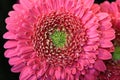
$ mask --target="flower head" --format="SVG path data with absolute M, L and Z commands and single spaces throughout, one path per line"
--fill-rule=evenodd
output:
M 106 12 L 111 16 L 112 22 L 111 20 L 112 24 L 113 29 L 114 27 L 116 38 L 112 41 L 114 42 L 115 50 L 113 56 L 113 57 L 115 60 L 119 60 L 120 58 L 120 50 L 119 52 L 120 46 L 120 0 L 116 0 L 115 2 L 110 3 L 107 1 L 106 1 L 100 5 L 101 9 L 102 12 Z
M 101 11 L 103 12 L 107 12 L 110 16 L 112 20 L 111 19 L 112 25 L 113 29 L 114 27 L 116 37 L 113 41 L 115 48 L 115 50 L 113 54 L 113 59 L 106 62 L 107 68 L 107 69 L 104 73 L 100 73 L 99 78 L 101 80 L 107 80 L 105 79 L 112 80 L 117 80 L 118 79 L 119 80 L 120 78 L 119 76 L 120 72 L 119 68 L 120 70 L 120 64 L 119 66 L 120 62 L 119 63 L 120 59 L 120 0 L 116 0 L 115 2 L 110 3 L 107 1 L 106 1 L 101 4 L 100 5 Z
M 108 14 L 106 13 L 100 13 L 102 12 L 95 13 L 91 10 L 94 0 L 20 0 L 20 4 L 16 4 L 13 6 L 14 10 L 9 12 L 9 16 L 6 20 L 8 32 L 4 34 L 4 38 L 9 40 L 5 43 L 4 48 L 6 48 L 5 56 L 9 58 L 9 64 L 13 66 L 11 70 L 14 72 L 21 72 L 20 76 L 20 80 L 45 80 L 49 79 L 54 80 L 77 80 L 81 79 L 89 80 L 89 76 L 93 80 L 95 80 L 95 78 L 97 71 L 103 71 L 106 69 L 105 65 L 102 60 L 112 59 L 111 58 L 111 56 L 109 48 L 113 47 L 111 40 L 115 38 L 114 31 L 111 27 L 110 18 Z

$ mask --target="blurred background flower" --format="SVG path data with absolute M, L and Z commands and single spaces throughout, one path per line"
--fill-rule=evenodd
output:
M 106 60 L 107 69 L 104 73 L 100 73 L 99 77 L 100 79 L 101 80 L 120 80 L 120 75 L 119 77 L 120 71 L 120 0 L 116 0 L 116 1 L 110 3 L 109 1 L 104 1 L 104 2 L 100 4 L 100 9 L 102 12 L 106 12 L 110 14 L 108 15 L 110 15 L 112 20 L 111 21 L 113 25 L 112 26 L 115 30 L 116 37 L 113 41 L 115 48 L 115 50 L 112 55 L 113 55 L 113 58 L 111 60 L 107 61 Z

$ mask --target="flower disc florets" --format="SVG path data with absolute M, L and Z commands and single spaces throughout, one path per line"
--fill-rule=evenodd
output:
M 85 28 L 82 27 L 79 18 L 67 12 L 61 13 L 53 12 L 47 15 L 43 15 L 45 16 L 39 19 L 38 20 L 37 25 L 35 25 L 35 29 L 34 32 L 35 32 L 32 39 L 33 40 L 33 44 L 36 51 L 40 57 L 46 58 L 47 62 L 49 62 L 55 65 L 61 65 L 61 66 L 69 64 L 73 64 L 74 61 L 78 59 L 82 50 L 82 47 L 85 43 L 87 37 L 85 35 Z

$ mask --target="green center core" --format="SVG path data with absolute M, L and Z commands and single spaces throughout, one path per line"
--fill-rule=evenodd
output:
M 114 60 L 120 60 L 120 47 L 118 46 L 116 47 L 115 48 L 115 52 L 114 50 L 113 56 Z
M 59 48 L 63 48 L 65 46 L 66 40 L 66 33 L 63 31 L 58 31 L 56 30 L 53 32 L 54 33 L 50 35 L 51 38 L 54 45 L 55 46 Z

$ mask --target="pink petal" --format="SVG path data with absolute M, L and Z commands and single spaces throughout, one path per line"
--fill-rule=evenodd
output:
M 16 23 L 17 21 L 16 22 L 15 18 L 14 18 L 9 17 L 5 19 L 5 22 L 8 24 L 12 23 Z
M 7 48 L 5 49 L 9 48 L 13 48 L 17 47 L 17 41 L 9 41 L 11 40 L 7 41 L 4 45 L 4 48 Z
M 63 80 L 67 77 L 66 76 L 64 69 L 61 73 L 61 79 Z
M 76 74 L 77 71 L 76 68 L 72 68 L 72 74 Z
M 97 15 L 100 21 L 101 20 L 102 20 L 108 17 L 109 15 L 106 13 L 98 13 Z
M 89 34 L 89 32 L 96 32 L 98 28 L 98 26 L 99 25 L 95 24 L 87 30 Z
M 18 12 L 19 14 L 24 13 L 25 13 L 25 10 L 23 6 L 20 5 L 22 4 L 14 4 L 13 7 L 15 11 L 14 13 L 9 13 L 9 16 L 16 16 L 14 14 Z M 21 11 L 20 12 L 20 10 L 21 10 Z
M 95 64 L 95 59 L 89 59 L 89 62 L 93 64 L 94 62 Z
M 82 17 L 82 23 L 85 24 L 93 15 L 93 13 L 89 11 Z
M 22 27 L 21 31 L 19 28 L 19 34 L 16 34 L 16 38 L 19 39 L 30 39 L 30 37 L 31 37 L 29 32 L 28 32 L 24 29 Z
M 116 2 L 120 7 L 120 0 L 116 0 Z
M 33 52 L 33 48 L 30 46 L 28 47 L 24 47 L 20 49 L 20 54 L 23 53 L 21 54 L 25 53 L 29 53 Z
M 107 1 L 103 2 L 102 4 L 100 4 L 102 11 L 107 12 L 109 13 L 110 5 L 111 4 Z
M 29 40 L 19 40 L 18 43 L 17 48 L 21 49 L 19 48 L 21 48 L 30 46 L 31 44 Z
M 37 79 L 36 75 L 32 75 L 28 80 L 37 80 Z
M 110 52 L 104 49 L 99 49 L 99 51 L 98 58 L 103 60 L 107 60 L 112 58 L 112 56 Z
M 85 80 L 97 80 L 98 73 L 97 72 L 95 69 L 89 69 L 89 71 L 85 76 Z
M 4 54 L 6 56 L 4 57 L 10 58 L 16 56 L 18 56 L 17 52 L 18 53 L 16 50 L 16 48 L 14 49 L 10 49 L 6 50 Z
M 53 76 L 55 72 L 54 69 L 54 67 L 50 67 L 49 74 L 49 75 Z
M 59 7 L 58 3 L 58 0 L 51 0 L 54 10 L 58 10 L 58 5 Z
M 83 0 L 84 6 L 87 8 L 91 8 L 94 2 L 94 0 Z
M 92 31 L 87 33 L 89 38 L 94 38 L 99 36 L 100 35 L 96 32 L 98 31 Z
M 96 38 L 89 38 L 87 44 L 90 45 L 88 44 L 92 45 L 90 44 L 95 44 L 97 40 L 98 42 L 100 38 L 98 37 L 94 37 Z
M 67 74 L 65 80 L 74 80 L 74 76 L 72 74 L 68 74 L 68 76 Z
M 46 69 L 42 69 L 42 67 L 37 73 L 37 77 L 40 78 L 45 74 Z
M 31 58 L 32 52 L 26 52 L 28 53 L 22 53 L 20 56 L 22 57 L 20 58 L 27 59 Z
M 111 4 L 111 8 L 110 6 L 111 10 L 110 8 L 112 14 L 116 17 L 119 17 L 119 13 L 118 6 L 115 2 L 112 2 Z
M 94 16 L 88 21 L 87 20 L 87 24 L 86 22 L 84 26 L 87 30 L 88 29 L 96 25 L 97 19 L 98 18 Z M 93 24 L 93 22 L 94 22 L 94 23 Z
M 107 21 L 106 19 L 100 22 L 101 26 L 100 29 L 102 30 L 106 30 L 110 29 L 112 25 L 109 18 Z
M 58 68 L 55 72 L 55 76 L 57 80 L 59 80 L 61 75 L 61 70 L 59 66 Z
M 93 47 L 91 46 L 84 46 L 84 51 L 92 51 L 93 49 Z
M 25 0 L 20 0 L 21 5 L 25 8 L 28 9 L 30 9 L 32 6 L 32 2 L 31 4 L 30 0 L 27 0 L 23 1 Z M 36 0 L 34 0 L 34 1 L 35 1 Z
M 77 74 L 75 74 L 75 80 L 79 80 L 80 76 L 80 72 L 77 72 Z
M 91 74 L 86 74 L 85 76 L 85 80 L 96 80 L 95 77 L 95 75 Z
M 96 58 L 96 54 L 98 54 L 98 52 L 96 51 L 94 52 L 86 52 L 84 53 L 90 57 L 90 58 L 94 58 L 95 59 Z
M 19 28 L 15 26 L 17 25 L 15 24 L 9 23 L 11 24 L 7 24 L 6 27 L 6 29 L 12 32 L 17 32 L 15 31 Z
M 104 48 L 108 47 L 112 47 L 113 46 L 112 42 L 108 39 L 101 39 L 100 44 L 100 46 Z
M 84 14 L 86 9 L 85 8 L 80 6 L 79 9 L 80 10 L 75 11 L 75 15 L 78 16 L 80 17 L 78 18 L 82 18 Z
M 40 69 L 39 64 L 36 63 L 36 65 L 34 60 L 32 67 L 33 65 L 32 69 L 35 70 L 39 70 Z
M 34 61 L 36 60 L 31 58 L 28 62 L 27 60 L 27 65 L 32 66 L 36 66 L 33 64 L 37 63 Z
M 96 51 L 94 50 L 98 49 L 98 45 L 96 44 L 97 45 L 86 46 L 82 47 L 84 48 L 84 51 Z
M 28 23 L 24 22 L 23 21 L 21 25 L 22 29 L 22 30 L 19 29 L 19 31 L 24 31 L 28 32 L 27 36 L 28 34 L 28 36 L 31 35 L 32 31 L 32 26 Z M 31 33 L 30 34 L 30 32 L 31 32 Z
M 115 37 L 115 31 L 111 28 L 108 30 L 103 31 L 102 36 L 104 36 L 102 37 L 106 39 L 113 40 Z
M 10 16 L 15 16 L 16 15 L 16 11 L 11 11 L 7 14 Z M 6 24 L 8 20 L 5 20 Z M 17 5 L 19 4 L 14 4 Z M 7 18 L 6 17 L 6 19 L 7 19 Z
M 34 74 L 33 71 L 32 69 L 31 71 L 31 68 L 27 66 L 27 67 L 24 68 L 21 73 L 19 78 L 21 79 L 19 80 L 27 80 Z
M 74 80 L 74 76 L 71 74 L 69 74 L 67 78 L 67 80 Z
M 40 78 L 45 74 L 46 74 L 46 70 L 48 69 L 48 65 L 44 62 L 43 63 L 40 68 L 41 68 L 37 73 L 37 77 Z
M 66 9 L 69 10 L 73 8 L 75 2 L 71 0 L 65 0 L 67 1 L 66 5 Z
M 93 4 L 92 9 L 93 12 L 95 13 L 99 11 L 100 10 L 100 6 L 97 4 Z
M 97 69 L 92 68 L 91 70 L 90 68 L 90 73 L 95 75 L 96 76 L 100 75 L 99 74 L 99 71 L 95 70 Z
M 64 7 L 65 6 L 66 0 L 59 0 L 59 3 L 60 7 Z
M 15 34 L 11 32 L 8 32 L 4 34 L 3 37 L 3 38 L 8 39 L 16 39 L 16 38 Z
M 25 67 L 25 63 L 23 61 L 22 63 L 16 64 L 11 68 L 12 73 L 13 72 L 18 72 L 16 73 L 23 71 L 21 70 Z
M 101 60 L 97 60 L 94 65 L 94 68 L 98 70 L 99 71 L 100 71 L 104 72 L 106 69 L 106 67 L 103 61 Z
M 23 60 L 19 57 L 11 57 L 9 60 L 9 64 L 11 65 L 15 65 L 19 63 L 24 62 L 24 60 Z

